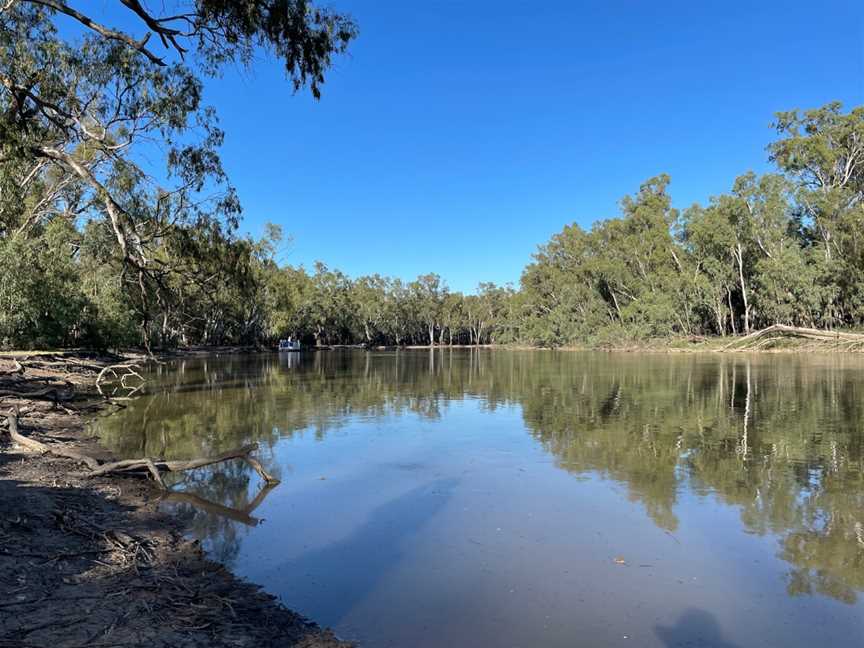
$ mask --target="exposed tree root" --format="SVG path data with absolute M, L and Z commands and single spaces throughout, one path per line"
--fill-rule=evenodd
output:
M 243 460 L 251 467 L 269 484 L 278 484 L 279 480 L 267 472 L 258 460 L 249 455 L 258 448 L 257 444 L 252 444 L 211 457 L 188 460 L 175 460 L 153 459 L 148 457 L 103 463 L 92 457 L 63 447 L 59 444 L 46 444 L 21 434 L 19 429 L 17 413 L 9 412 L 6 417 L 9 434 L 13 441 L 19 445 L 39 454 L 50 454 L 74 460 L 87 466 L 90 478 L 114 473 L 139 472 L 147 471 L 162 490 L 168 490 L 162 478 L 162 472 L 181 472 L 211 465 L 234 459 Z
M 99 462 L 93 458 L 78 452 L 63 447 L 59 444 L 48 445 L 34 439 L 22 435 L 19 430 L 17 413 L 9 412 L 6 416 L 9 434 L 12 440 L 19 445 L 32 451 L 39 454 L 50 454 L 74 460 L 74 461 L 85 464 L 89 469 L 94 470 L 100 466 Z

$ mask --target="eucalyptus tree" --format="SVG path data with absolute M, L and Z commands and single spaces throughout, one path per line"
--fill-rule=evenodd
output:
M 465 319 L 464 304 L 464 296 L 458 292 L 448 292 L 444 297 L 441 304 L 441 327 L 439 335 L 439 344 L 444 345 L 444 335 L 446 330 L 447 336 L 447 343 L 452 346 L 455 331 L 458 339 L 460 333 L 464 326 Z
M 732 331 L 737 334 L 739 318 L 745 334 L 755 327 L 778 323 L 814 325 L 820 318 L 820 304 L 825 301 L 818 287 L 820 260 L 810 253 L 802 236 L 791 197 L 792 185 L 784 176 L 769 174 L 759 177 L 750 171 L 736 179 L 731 192 L 712 199 L 708 207 L 692 206 L 683 215 L 682 243 L 690 255 L 699 278 L 703 305 L 712 316 L 716 333 L 725 334 L 726 310 Z
M 387 293 L 385 311 L 385 324 L 384 329 L 388 337 L 397 345 L 403 344 L 410 334 L 410 323 L 413 318 L 410 302 L 410 291 L 407 285 L 399 278 L 394 278 L 390 284 L 390 289 Z
M 329 343 L 339 343 L 351 341 L 351 331 L 355 329 L 357 313 L 352 293 L 352 281 L 341 271 L 329 269 L 324 263 L 316 262 L 315 271 L 311 278 L 311 288 L 308 306 L 313 336 L 316 344 Z
M 860 321 L 864 313 L 864 203 L 864 107 L 857 107 L 845 114 L 839 102 L 832 102 L 820 108 L 801 112 L 797 110 L 779 113 L 775 126 L 781 138 L 769 146 L 772 161 L 796 184 L 795 197 L 800 209 L 802 225 L 815 250 L 821 254 L 826 277 L 823 282 L 831 281 L 837 289 L 829 291 L 828 322 L 849 323 Z
M 478 344 L 482 342 L 482 334 L 485 329 L 489 343 L 496 343 L 502 333 L 506 332 L 510 324 L 508 318 L 513 291 L 508 287 L 501 287 L 492 282 L 481 282 L 477 288 L 478 306 L 476 319 L 477 323 L 476 335 Z
M 312 332 L 312 297 L 313 289 L 312 280 L 304 268 L 287 265 L 280 268 L 274 268 L 268 274 L 266 281 L 266 310 L 268 319 L 266 337 L 271 340 L 280 339 L 290 336 L 298 339 Z
M 363 339 L 366 344 L 372 344 L 381 334 L 385 326 L 387 314 L 387 295 L 389 288 L 389 281 L 377 273 L 373 275 L 361 277 L 352 283 L 353 302 L 356 308 L 357 318 L 362 328 Z
M 727 321 L 733 333 L 737 332 L 732 297 L 737 285 L 735 270 L 729 255 L 730 243 L 729 230 L 717 216 L 716 209 L 694 205 L 684 212 L 683 219 L 685 224 L 682 234 L 682 241 L 692 263 L 698 295 L 698 307 L 703 310 L 715 333 L 725 337 L 727 331 Z
M 447 291 L 446 285 L 442 284 L 440 276 L 434 273 L 422 275 L 409 284 L 414 312 L 419 323 L 423 326 L 428 337 L 428 344 L 433 347 L 435 343 L 435 331 L 439 326 L 443 301 Z
M 20 345 L 48 347 L 75 345 L 84 342 L 90 342 L 87 318 L 84 310 L 85 296 L 76 285 L 77 270 L 73 259 L 75 252 L 73 245 L 76 237 L 66 222 L 57 221 L 44 228 L 43 235 L 39 240 L 16 238 L 0 246 L 0 346 Z
M 608 309 L 600 288 L 604 279 L 596 269 L 597 253 L 594 234 L 586 232 L 575 223 L 564 227 L 562 231 L 554 235 L 548 243 L 539 247 L 532 263 L 527 266 L 521 278 L 520 315 L 523 319 L 522 335 L 526 341 L 549 346 L 557 346 L 588 336 L 591 331 L 608 324 L 617 316 Z
M 752 244 L 751 225 L 745 203 L 733 190 L 733 194 L 725 194 L 712 198 L 710 206 L 704 212 L 708 221 L 707 226 L 715 231 L 708 235 L 720 249 L 721 258 L 725 257 L 731 265 L 735 280 L 735 290 L 742 303 L 741 316 L 743 332 L 747 335 L 751 329 L 752 310 L 750 285 L 755 258 Z M 737 332 L 735 326 L 733 314 L 733 332 Z M 734 310 L 730 298 L 730 310 Z
M 860 206 L 864 189 L 864 107 L 857 107 L 844 115 L 840 102 L 834 102 L 817 109 L 801 112 L 796 110 L 778 113 L 775 126 L 781 138 L 769 146 L 772 160 L 799 184 L 798 198 L 807 217 L 814 237 L 822 246 L 822 251 L 828 259 L 834 255 L 845 256 L 858 240 L 846 238 L 856 225 L 860 228 Z
M 6 0 L 0 8 L 0 233 L 5 238 L 37 235 L 41 224 L 53 219 L 105 221 L 112 235 L 116 255 L 122 264 L 124 285 L 133 289 L 146 343 L 153 308 L 163 308 L 170 298 L 171 274 L 183 271 L 183 261 L 173 257 L 165 241 L 183 229 L 220 227 L 230 234 L 240 214 L 240 203 L 224 171 L 217 151 L 223 139 L 213 109 L 202 104 L 203 77 L 216 75 L 228 64 L 252 65 L 256 51 L 264 49 L 282 61 L 288 79 L 297 90 L 307 85 L 317 98 L 333 56 L 343 53 L 357 31 L 350 18 L 301 0 L 180 0 L 173 11 L 153 11 L 138 0 L 122 0 L 115 6 L 126 14 L 128 29 L 118 29 L 101 21 L 92 3 L 55 0 Z M 163 169 L 151 169 L 142 162 L 156 151 L 162 152 Z M 67 37 L 73 23 L 84 33 L 81 37 Z
M 755 293 L 753 300 L 759 326 L 780 323 L 795 325 L 813 325 L 827 323 L 820 321 L 823 307 L 828 304 L 818 286 L 828 278 L 819 276 L 823 265 L 818 255 L 814 256 L 807 248 L 792 199 L 793 185 L 787 178 L 777 174 L 768 174 L 758 177 L 752 172 L 737 178 L 733 191 L 746 210 L 753 261 L 751 282 Z

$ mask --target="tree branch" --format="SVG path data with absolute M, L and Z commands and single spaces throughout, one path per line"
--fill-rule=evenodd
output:
M 165 61 L 149 50 L 146 46 L 151 34 L 146 34 L 142 39 L 137 40 L 125 33 L 111 29 L 95 21 L 88 16 L 57 0 L 25 0 L 25 1 L 47 7 L 71 17 L 90 29 L 106 38 L 124 43 L 143 54 L 152 62 L 160 66 L 166 66 Z

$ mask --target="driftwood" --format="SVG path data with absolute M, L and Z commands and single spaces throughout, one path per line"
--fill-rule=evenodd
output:
M 258 460 L 249 455 L 258 448 L 257 444 L 252 444 L 211 457 L 188 460 L 169 460 L 148 458 L 132 459 L 103 463 L 92 457 L 63 447 L 58 444 L 46 444 L 21 434 L 16 413 L 10 412 L 6 417 L 10 437 L 17 444 L 39 454 L 51 454 L 69 459 L 85 464 L 90 471 L 88 477 L 95 477 L 113 473 L 118 473 L 147 471 L 162 489 L 168 490 L 162 478 L 162 472 L 180 472 L 211 465 L 234 459 L 243 460 L 255 470 L 267 484 L 278 484 L 279 480 L 267 472 Z
M 845 350 L 855 350 L 859 348 L 864 348 L 864 334 L 799 327 L 776 324 L 735 340 L 723 347 L 723 350 L 755 350 L 766 346 L 780 339 L 796 339 L 816 342 Z
M 126 384 L 126 380 L 131 377 L 135 377 L 143 383 L 144 379 L 137 370 L 141 369 L 140 365 L 133 363 L 122 363 L 107 366 L 101 369 L 95 381 L 95 385 L 100 394 L 107 398 L 102 389 L 102 385 L 109 374 L 120 381 L 121 386 L 125 389 L 129 389 L 138 390 L 130 387 Z M 117 371 L 122 369 L 123 373 Z
M 130 459 L 107 463 L 101 465 L 90 473 L 91 478 L 107 474 L 147 469 L 152 474 L 164 472 L 181 472 L 211 465 L 234 459 L 239 459 L 244 461 L 257 472 L 268 483 L 277 483 L 278 479 L 266 472 L 261 464 L 249 454 L 258 449 L 258 444 L 251 444 L 240 448 L 227 451 L 215 456 L 211 457 L 188 460 L 170 460 L 145 458 L 139 459 Z

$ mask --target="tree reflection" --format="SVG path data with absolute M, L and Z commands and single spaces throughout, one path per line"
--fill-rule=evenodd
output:
M 864 588 L 864 370 L 859 360 L 837 356 L 819 359 L 785 356 L 632 355 L 439 349 L 419 352 L 339 352 L 289 356 L 269 355 L 183 361 L 154 369 L 147 395 L 131 403 L 123 414 L 94 422 L 104 442 L 119 455 L 150 455 L 177 458 L 210 454 L 255 441 L 262 445 L 266 465 L 267 451 L 279 438 L 309 430 L 321 437 L 355 417 L 414 416 L 432 420 L 444 416 L 451 402 L 467 398 L 478 399 L 489 411 L 504 405 L 520 405 L 526 428 L 565 470 L 575 473 L 593 472 L 620 482 L 660 528 L 672 532 L 679 526 L 675 510 L 678 494 L 684 487 L 737 507 L 746 530 L 759 534 L 777 534 L 780 539 L 779 556 L 789 563 L 788 591 L 793 595 L 819 593 L 852 603 Z M 201 497 L 241 511 L 249 502 L 249 473 L 238 464 L 218 473 L 208 472 L 194 488 Z M 224 517 L 199 530 L 229 555 L 236 550 L 236 524 Z

